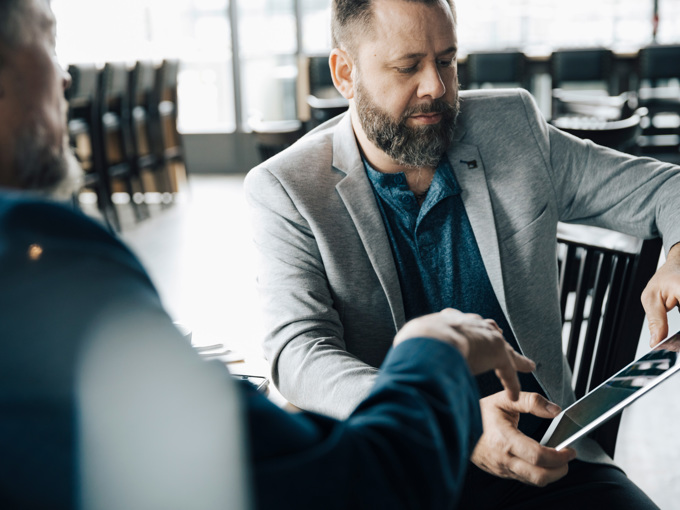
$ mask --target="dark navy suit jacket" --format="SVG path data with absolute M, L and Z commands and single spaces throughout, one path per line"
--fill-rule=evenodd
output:
M 136 257 L 118 240 L 85 216 L 50 202 L 0 190 L 0 339 L 3 348 L 0 357 L 0 508 L 72 508 L 78 493 L 77 457 L 78 401 L 74 390 L 76 367 L 97 318 L 113 309 L 124 315 L 121 305 L 157 324 L 162 342 L 185 342 L 172 325 L 148 276 Z M 476 386 L 458 350 L 441 342 L 426 338 L 407 341 L 391 351 L 368 399 L 344 422 L 309 413 L 289 414 L 278 408 L 244 382 L 241 389 L 249 438 L 250 466 L 255 500 L 259 508 L 454 508 L 460 490 L 467 460 L 480 434 L 481 423 Z M 196 357 L 188 347 L 186 357 Z

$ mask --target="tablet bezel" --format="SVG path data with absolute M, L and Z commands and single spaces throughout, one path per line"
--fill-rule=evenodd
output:
M 582 437 L 591 432 L 596 428 L 615 416 L 626 407 L 680 370 L 680 359 L 674 365 L 641 388 L 639 388 L 623 400 L 612 407 L 602 412 L 598 417 L 581 427 L 578 431 L 560 442 L 553 448 L 560 450 L 569 446 Z M 669 350 L 664 347 L 672 343 L 680 344 L 680 331 L 665 340 L 640 357 L 628 364 L 584 396 L 562 411 L 552 422 L 539 444 L 546 446 L 550 443 L 554 444 L 552 437 L 558 425 L 567 413 L 584 402 L 592 399 L 592 395 L 603 387 L 609 384 L 634 365 L 644 361 L 652 352 L 660 350 L 668 350 L 678 352 L 678 347 Z

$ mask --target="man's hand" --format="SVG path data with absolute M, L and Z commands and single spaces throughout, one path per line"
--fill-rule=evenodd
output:
M 667 313 L 678 305 L 680 301 L 680 243 L 672 247 L 665 262 L 658 270 L 647 285 L 642 294 L 641 300 L 648 318 L 650 333 L 650 346 L 653 347 L 666 338 L 668 334 L 668 328 Z
M 521 393 L 518 402 L 509 401 L 502 391 L 482 399 L 480 402 L 484 432 L 473 453 L 471 459 L 478 467 L 494 475 L 504 478 L 514 479 L 530 485 L 542 487 L 565 476 L 568 471 L 568 462 L 576 458 L 576 452 L 568 447 L 559 451 L 552 448 L 545 447 L 522 433 L 517 429 L 520 413 L 528 413 L 545 418 L 553 418 L 560 412 L 560 408 L 537 393 Z
M 476 375 L 493 369 L 505 388 L 509 399 L 514 402 L 519 398 L 520 388 L 517 371 L 530 372 L 536 368 L 532 361 L 516 352 L 504 339 L 501 330 L 493 320 L 484 319 L 477 314 L 466 314 L 454 309 L 446 309 L 441 312 L 420 317 L 409 322 L 398 332 L 394 340 L 394 346 L 407 339 L 417 337 L 427 337 L 441 340 L 458 348 L 466 360 L 472 374 Z

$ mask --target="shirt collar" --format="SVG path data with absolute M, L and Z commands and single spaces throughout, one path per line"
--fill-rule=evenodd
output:
M 425 202 L 430 202 L 432 198 L 437 202 L 445 197 L 456 195 L 461 193 L 461 189 L 455 177 L 447 156 L 443 156 L 438 165 Z M 366 159 L 362 156 L 363 162 L 369 179 L 378 193 L 385 198 L 399 192 L 410 192 L 407 183 L 405 174 L 403 172 L 395 173 L 385 173 L 375 170 Z

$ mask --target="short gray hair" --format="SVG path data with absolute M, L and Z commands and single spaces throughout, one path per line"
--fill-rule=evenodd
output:
M 53 23 L 53 19 L 43 15 L 50 7 L 49 0 L 0 0 L 0 68 L 4 63 L 7 52 L 28 44 L 33 40 L 37 31 L 41 31 Z
M 351 52 L 355 50 L 355 46 L 354 41 L 358 35 L 363 33 L 369 29 L 373 14 L 372 9 L 374 0 L 333 0 L 332 4 L 331 23 L 331 30 L 332 44 L 333 48 L 341 48 L 343 45 L 347 50 Z M 403 0 L 408 2 L 421 3 L 429 5 L 435 5 L 441 2 L 442 0 Z M 443 0 L 451 9 L 455 26 L 456 20 L 456 14 L 455 5 L 453 0 Z
M 26 38 L 26 15 L 33 2 L 24 0 L 0 0 L 0 44 L 11 47 L 19 46 Z

